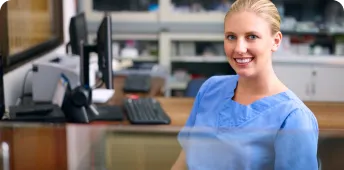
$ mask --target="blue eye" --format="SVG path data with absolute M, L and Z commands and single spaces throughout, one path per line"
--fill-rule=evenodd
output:
M 257 38 L 259 38 L 255 35 L 250 35 L 249 34 L 248 39 L 253 40 Z
M 236 37 L 232 35 L 228 35 L 227 38 L 229 40 L 234 40 L 235 38 Z

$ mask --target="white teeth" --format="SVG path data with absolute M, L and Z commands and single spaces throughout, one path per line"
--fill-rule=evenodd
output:
M 241 59 L 238 58 L 234 60 L 239 63 L 248 63 L 253 60 L 251 59 L 253 58 L 249 58 Z

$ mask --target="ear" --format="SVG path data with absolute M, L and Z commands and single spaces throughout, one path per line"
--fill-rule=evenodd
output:
M 273 37 L 273 42 L 271 50 L 273 52 L 277 51 L 277 50 L 281 43 L 282 39 L 282 34 L 280 31 L 276 33 Z

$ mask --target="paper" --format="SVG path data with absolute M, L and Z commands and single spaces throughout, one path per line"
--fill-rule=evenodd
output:
M 95 89 L 93 90 L 92 91 L 92 102 L 95 103 L 105 103 L 114 95 L 115 91 L 116 90 L 110 89 Z

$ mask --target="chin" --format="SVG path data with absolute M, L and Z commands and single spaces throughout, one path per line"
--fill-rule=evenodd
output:
M 256 74 L 255 73 L 253 70 L 247 69 L 239 69 L 235 70 L 238 76 L 239 75 L 241 77 L 252 77 Z

